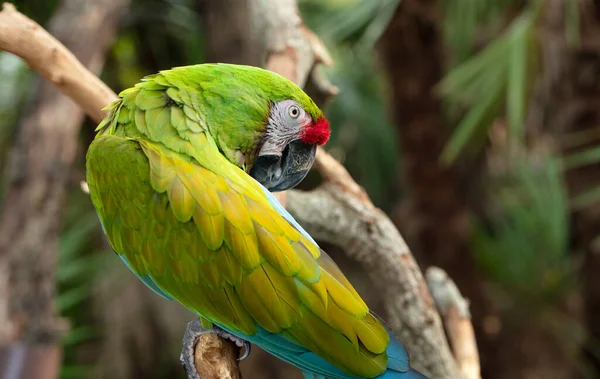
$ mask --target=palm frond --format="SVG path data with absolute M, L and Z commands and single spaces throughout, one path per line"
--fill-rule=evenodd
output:
M 600 186 L 587 190 L 580 194 L 573 197 L 570 202 L 571 206 L 574 210 L 580 210 L 588 207 L 596 203 L 600 202 Z
M 78 379 L 85 378 L 91 369 L 90 366 L 82 365 L 71 365 L 69 366 L 62 367 L 60 375 L 60 379 Z
M 580 40 L 580 1 L 576 0 L 564 0 L 565 14 L 565 36 L 567 40 L 570 44 L 575 45 L 579 44 Z
M 553 303 L 572 285 L 573 263 L 569 255 L 569 218 L 568 197 L 559 159 L 549 156 L 538 163 L 523 161 L 516 163 L 504 184 L 494 182 L 490 195 L 493 202 L 499 205 L 501 213 L 491 219 L 487 228 L 482 223 L 476 228 L 473 241 L 478 262 L 492 280 L 522 301 L 527 302 L 534 300 L 536 304 Z
M 584 166 L 596 164 L 600 163 L 600 146 L 595 146 L 579 151 L 568 156 L 564 158 L 565 169 L 571 169 L 578 168 Z
M 524 127 L 528 95 L 534 78 L 536 77 L 532 63 L 536 60 L 532 53 L 535 49 L 535 25 L 539 12 L 539 7 L 530 7 L 519 15 L 511 24 L 504 33 L 492 42 L 483 50 L 449 71 L 439 85 L 439 89 L 447 104 L 452 115 L 458 113 L 463 109 L 467 109 L 465 116 L 458 124 L 441 156 L 442 161 L 450 165 L 463 151 L 469 142 L 482 144 L 482 139 L 474 140 L 475 135 L 484 135 L 493 120 L 501 116 L 503 105 L 508 119 L 510 137 L 513 145 L 522 141 L 525 134 Z
M 443 28 L 445 41 L 451 52 L 450 66 L 452 67 L 462 62 L 472 54 L 476 46 L 477 38 L 481 36 L 482 29 L 489 28 L 496 30 L 500 28 L 500 22 L 507 9 L 516 6 L 518 2 L 514 0 L 480 1 L 475 0 L 445 0 L 441 3 L 444 14 L 444 21 Z
M 302 0 L 299 4 L 303 14 L 308 15 L 307 19 L 310 27 L 322 38 L 333 45 L 349 44 L 364 52 L 371 50 L 386 29 L 400 3 L 400 0 L 366 0 L 338 1 L 331 4 L 327 2 L 319 2 L 312 0 Z

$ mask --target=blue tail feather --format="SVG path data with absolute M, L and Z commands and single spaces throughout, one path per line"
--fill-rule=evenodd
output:
M 389 347 L 385 350 L 388 356 L 388 371 L 393 370 L 391 371 L 405 372 L 410 369 L 409 357 L 408 353 L 405 348 L 401 343 L 395 336 L 387 326 L 386 328 L 390 337 Z
M 377 377 L 376 379 L 430 379 L 417 371 L 413 369 L 408 370 L 410 371 L 405 372 L 401 372 L 390 370 L 387 371 L 383 374 Z
M 221 325 L 219 327 L 243 339 L 259 346 L 264 350 L 281 359 L 299 368 L 304 372 L 314 374 L 316 379 L 320 379 L 324 378 L 331 379 L 363 379 L 358 377 L 352 376 L 344 372 L 302 346 L 296 344 L 280 334 L 272 334 L 261 328 L 259 328 L 255 334 L 251 336 L 230 329 Z
M 386 328 L 390 337 L 390 343 L 386 351 L 388 358 L 388 370 L 384 373 L 378 376 L 376 379 L 428 379 L 427 377 L 415 370 L 410 368 L 409 357 L 408 353 L 401 343 L 390 330 L 387 326 Z
M 223 329 L 241 338 L 259 346 L 263 349 L 275 356 L 301 369 L 306 379 L 366 379 L 350 375 L 342 371 L 320 357 L 303 347 L 296 344 L 280 334 L 272 334 L 261 328 L 258 329 L 257 333 L 251 336 L 230 329 L 226 327 L 220 326 Z M 390 333 L 390 344 L 386 352 L 388 355 L 388 370 L 379 376 L 375 379 L 428 379 L 425 376 L 410 368 L 408 354 L 400 342 L 396 339 L 392 333 Z
M 309 372 L 303 371 L 302 372 L 304 379 L 328 379 L 323 376 L 314 374 Z

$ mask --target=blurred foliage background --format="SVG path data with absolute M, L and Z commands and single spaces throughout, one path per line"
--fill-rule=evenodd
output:
M 434 264 L 446 269 L 470 299 L 485 378 L 600 378 L 600 269 L 600 45 L 600 2 L 589 0 L 436 0 L 299 0 L 304 22 L 325 42 L 336 64 L 323 71 L 341 91 L 325 109 L 334 131 L 327 150 L 344 164 L 358 183 L 365 187 L 376 205 L 392 216 L 423 267 Z M 61 378 L 184 378 L 177 359 L 183 327 L 193 315 L 147 291 L 114 257 L 103 238 L 90 201 L 78 186 L 84 175 L 85 149 L 93 137 L 94 125 L 89 122 L 82 128 L 79 156 L 63 217 L 60 250 L 58 307 L 73 326 L 64 341 L 65 357 Z M 122 14 L 118 34 L 105 65 L 102 78 L 116 92 L 134 85 L 142 76 L 170 67 L 206 62 L 206 1 L 180 0 L 135 0 Z M 22 61 L 7 53 L 0 52 L 0 163 L 3 168 L 35 79 L 39 80 Z M 300 378 L 296 371 L 256 350 L 241 366 L 248 378 Z M 376 309 L 384 300 L 371 291 L 362 271 L 332 246 L 333 254 L 358 289 Z M 20 11 L 45 26 L 58 5 L 57 1 L 14 1 Z

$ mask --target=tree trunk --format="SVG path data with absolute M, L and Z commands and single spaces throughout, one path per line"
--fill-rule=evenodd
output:
M 261 66 L 261 53 L 255 40 L 250 17 L 250 0 L 198 0 L 198 7 L 205 24 L 206 59 L 208 63 L 231 63 L 257 66 Z
M 57 259 L 57 245 L 64 199 L 72 164 L 76 156 L 79 129 L 84 117 L 83 110 L 68 97 L 62 94 L 53 84 L 38 80 L 35 85 L 35 95 L 28 108 L 29 112 L 22 121 L 8 167 L 8 184 L 0 217 L 0 337 L 0 376 L 15 378 L 57 378 L 60 365 L 60 337 L 67 327 L 59 320 L 54 302 L 55 296 L 55 275 Z M 113 38 L 117 24 L 119 11 L 127 4 L 128 0 L 64 0 L 50 22 L 49 31 L 67 46 L 88 68 L 97 73 L 101 70 L 106 52 Z

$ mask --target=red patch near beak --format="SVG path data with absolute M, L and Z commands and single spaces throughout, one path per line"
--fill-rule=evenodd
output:
M 324 117 L 320 117 L 317 121 L 306 126 L 303 130 L 301 136 L 302 141 L 308 144 L 313 144 L 324 145 L 328 140 L 330 136 L 331 132 L 328 120 Z

